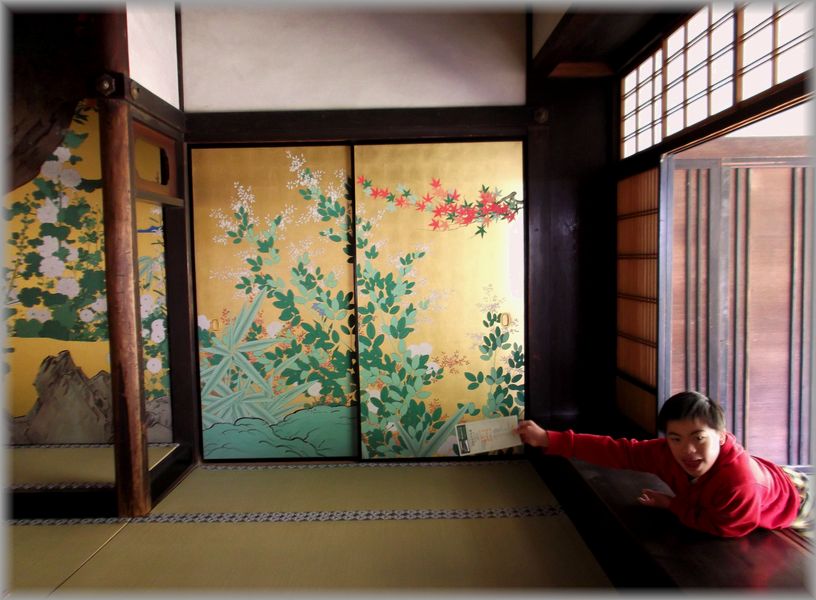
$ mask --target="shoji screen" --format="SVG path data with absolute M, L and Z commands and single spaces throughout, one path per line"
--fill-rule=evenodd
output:
M 657 366 L 658 229 L 659 173 L 657 168 L 620 181 L 617 192 L 617 364 L 616 397 L 618 406 L 622 413 L 649 432 L 655 431 Z
M 375 458 L 447 456 L 458 453 L 454 428 L 460 422 L 520 414 L 524 406 L 524 232 L 522 214 L 523 175 L 521 142 L 486 142 L 355 146 L 357 288 L 358 292 L 362 457 Z
M 204 459 L 346 457 L 356 455 L 357 414 L 352 361 L 354 353 L 352 251 L 349 245 L 351 210 L 349 195 L 350 148 L 338 146 L 297 148 L 205 148 L 192 150 L 193 205 L 203 443 Z

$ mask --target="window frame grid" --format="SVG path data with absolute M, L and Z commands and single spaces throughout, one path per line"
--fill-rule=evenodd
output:
M 758 94 L 779 85 L 780 58 L 800 45 L 813 41 L 814 31 L 813 24 L 780 45 L 779 20 L 805 5 L 803 1 L 783 5 L 777 2 L 773 4 L 769 15 L 745 30 L 745 10 L 753 4 L 733 4 L 715 19 L 712 5 L 706 5 L 675 30 L 664 37 L 659 47 L 640 62 L 620 79 L 621 101 L 620 138 L 619 152 L 622 159 L 632 156 Z M 766 30 L 770 27 L 771 41 L 768 49 L 745 65 L 745 42 Z M 746 96 L 744 83 L 746 75 L 766 64 L 771 65 L 770 84 L 764 87 L 760 84 Z M 729 20 L 734 25 L 730 41 L 713 52 L 713 33 L 720 27 L 726 27 Z M 730 73 L 714 81 L 713 68 L 714 62 L 732 52 Z M 688 97 L 688 79 L 705 68 L 705 87 Z M 705 39 L 705 58 L 689 67 L 689 48 Z M 688 33 L 689 23 L 698 17 L 705 10 L 705 27 L 690 40 Z M 689 107 L 705 97 L 705 114 L 694 118 L 694 122 L 689 124 Z M 719 108 L 714 111 L 714 92 L 731 84 L 730 102 L 718 101 Z M 650 105 L 652 119 L 647 123 L 639 124 L 639 112 Z M 682 86 L 681 100 L 669 105 L 669 94 L 677 86 Z M 682 36 L 679 48 L 669 55 L 669 39 L 678 34 Z M 669 64 L 676 60 L 681 61 L 680 72 L 669 81 Z M 644 84 L 651 86 L 651 96 L 641 104 L 639 100 L 639 91 Z M 651 75 L 641 80 L 640 69 L 651 61 Z M 679 124 L 673 124 L 669 132 L 670 121 L 679 111 L 682 115 Z M 632 90 L 626 91 L 626 80 L 634 75 Z M 785 80 L 812 69 L 812 66 L 788 76 Z M 633 97 L 634 107 L 626 112 L 626 104 Z M 640 138 L 648 129 L 651 142 Z M 656 81 L 658 76 L 662 77 L 659 90 Z M 631 123 L 632 131 L 625 133 Z

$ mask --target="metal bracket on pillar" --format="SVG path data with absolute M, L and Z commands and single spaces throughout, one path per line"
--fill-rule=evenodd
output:
M 126 78 L 122 73 L 107 71 L 99 75 L 96 79 L 94 85 L 94 93 L 99 97 L 114 99 L 123 99 L 125 96 L 125 82 Z

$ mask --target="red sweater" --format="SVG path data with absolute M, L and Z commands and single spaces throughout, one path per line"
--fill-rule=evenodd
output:
M 685 526 L 723 537 L 742 536 L 759 527 L 773 529 L 790 526 L 797 514 L 801 498 L 792 482 L 778 466 L 763 459 L 750 456 L 729 432 L 713 466 L 693 483 L 690 478 L 673 457 L 665 438 L 642 441 L 612 438 L 605 436 L 548 431 L 549 439 L 547 453 L 583 460 L 600 466 L 650 472 L 661 478 L 675 492 L 669 508 Z

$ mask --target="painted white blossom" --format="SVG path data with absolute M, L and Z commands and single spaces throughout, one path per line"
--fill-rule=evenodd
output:
M 381 389 L 373 387 L 370 387 L 366 389 L 366 390 L 371 398 L 376 398 L 380 399 L 381 397 Z
M 308 395 L 313 397 L 317 397 L 321 394 L 322 386 L 320 382 L 316 382 L 310 386 L 307 390 Z
M 290 160 L 289 171 L 296 174 L 297 178 L 293 181 L 287 183 L 287 189 L 304 188 L 318 188 L 324 172 L 320 170 L 307 169 L 303 168 L 306 163 L 306 161 L 302 154 L 298 155 L 293 154 L 287 150 L 286 155 Z
M 43 206 L 37 209 L 36 213 L 38 218 L 41 223 L 55 223 L 58 216 L 59 208 L 55 205 L 47 201 Z
M 87 308 L 84 308 L 79 313 L 79 318 L 84 322 L 88 323 L 94 319 L 94 312 Z
M 49 277 L 57 277 L 61 276 L 65 269 L 65 265 L 63 261 L 58 258 L 53 256 L 50 256 L 43 259 L 40 264 L 40 273 Z
M 160 359 L 156 357 L 151 357 L 146 363 L 146 367 L 149 372 L 155 374 L 161 371 L 162 367 L 162 363 Z
M 47 235 L 42 237 L 42 244 L 38 248 L 37 252 L 44 258 L 48 257 L 54 254 L 59 248 L 59 241 L 56 237 Z
M 41 167 L 40 173 L 43 178 L 53 181 L 57 180 L 63 168 L 61 162 L 54 160 L 55 161 L 50 160 L 43 163 Z
M 48 321 L 52 316 L 51 310 L 47 308 L 43 307 L 35 307 L 28 309 L 27 314 L 28 318 L 42 322 Z
M 430 355 L 432 348 L 431 344 L 427 342 L 424 342 L 419 344 L 408 346 L 408 349 L 412 356 Z
M 58 293 L 64 294 L 70 298 L 75 298 L 79 294 L 80 286 L 76 279 L 72 278 L 62 278 L 57 281 L 56 288 Z
M 150 333 L 150 331 L 146 329 L 143 328 L 141 331 L 141 335 L 143 339 L 149 337 Z
M 166 333 L 163 319 L 155 319 L 151 324 L 151 340 L 155 343 L 161 343 L 165 338 Z
M 66 208 L 70 205 L 70 201 L 69 197 L 65 194 L 61 194 L 59 198 L 59 206 L 62 208 Z
M 152 295 L 148 294 L 144 294 L 140 296 L 140 308 L 141 318 L 146 318 L 152 311 L 155 305 L 155 299 Z
M 279 321 L 275 321 L 270 323 L 266 326 L 266 330 L 268 337 L 276 337 L 280 332 L 283 328 L 283 323 Z
M 152 309 L 155 305 L 155 297 L 151 294 L 144 294 L 140 296 L 140 305 L 147 306 Z
M 77 170 L 73 169 L 63 169 L 59 176 L 59 180 L 62 185 L 66 187 L 74 188 L 81 183 L 82 178 Z
M 77 261 L 79 257 L 78 254 L 78 250 L 76 247 L 72 246 L 68 246 L 68 253 L 67 260 L 71 262 L 73 262 Z
M 60 146 L 55 150 L 53 154 L 57 157 L 57 160 L 61 162 L 65 162 L 69 160 L 71 156 L 71 150 L 64 146 Z
M 435 373 L 436 372 L 438 371 L 440 367 L 439 366 L 436 362 L 430 361 L 426 364 L 427 368 L 427 369 Z
M 198 315 L 197 320 L 198 327 L 204 330 L 209 330 L 211 323 L 209 319 L 204 315 Z
M 107 302 L 105 297 L 100 297 L 91 304 L 91 308 L 97 312 L 107 312 Z
M 371 414 L 378 414 L 379 410 L 371 401 L 367 402 L 368 412 Z

